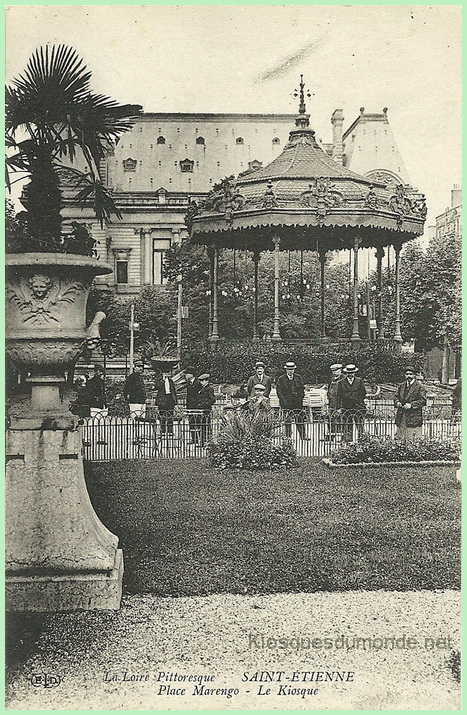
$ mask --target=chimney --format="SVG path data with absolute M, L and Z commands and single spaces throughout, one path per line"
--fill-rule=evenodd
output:
M 454 184 L 454 186 L 452 190 L 451 191 L 451 208 L 461 206 L 462 202 L 462 190 L 459 184 Z
M 344 118 L 342 109 L 337 109 L 332 113 L 331 122 L 333 129 L 333 135 L 332 158 L 339 164 L 343 164 L 344 145 L 343 142 L 343 124 Z

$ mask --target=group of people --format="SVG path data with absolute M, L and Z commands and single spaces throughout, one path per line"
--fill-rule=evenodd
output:
M 214 388 L 210 383 L 210 374 L 204 373 L 195 378 L 196 370 L 192 367 L 188 367 L 184 370 L 186 382 L 186 406 L 190 428 L 191 442 L 203 446 L 210 437 L 211 415 L 211 410 L 215 402 Z M 178 403 L 177 393 L 174 381 L 171 376 L 171 370 L 163 368 L 161 376 L 154 382 L 154 400 L 157 407 L 160 422 L 161 434 L 170 438 L 174 433 L 174 422 L 175 410 Z M 134 366 L 134 371 L 126 378 L 123 390 L 123 395 L 129 406 L 130 413 L 139 418 L 146 418 L 146 390 L 143 377 L 144 365 L 143 361 L 137 361 Z
M 328 432 L 325 439 L 333 441 L 339 433 L 343 442 L 352 442 L 355 427 L 358 439 L 363 435 L 367 393 L 364 381 L 358 374 L 359 368 L 354 364 L 335 363 L 330 366 L 331 378 L 327 386 L 328 414 Z M 196 374 L 195 367 L 189 366 L 184 371 L 186 386 L 186 406 L 191 443 L 203 446 L 211 437 L 211 411 L 216 400 L 209 373 Z M 410 365 L 405 368 L 405 379 L 397 387 L 394 399 L 397 438 L 414 439 L 422 437 L 423 408 L 426 404 L 426 389 L 422 382 L 416 378 L 416 369 Z M 275 386 L 287 437 L 291 437 L 294 422 L 300 439 L 306 440 L 306 413 L 303 406 L 305 391 L 304 379 L 297 373 L 295 361 L 287 361 L 284 365 L 284 373 L 277 378 Z M 154 382 L 154 402 L 158 409 L 161 433 L 169 437 L 173 436 L 175 412 L 178 401 L 176 388 L 169 369 L 163 368 L 162 375 Z M 271 411 L 270 398 L 272 379 L 266 372 L 264 361 L 257 361 L 254 370 L 246 385 L 246 399 L 238 408 L 252 414 Z M 144 419 L 146 415 L 147 391 L 143 376 L 144 362 L 139 360 L 134 363 L 134 370 L 125 380 L 123 394 L 132 415 Z M 105 385 L 102 366 L 94 365 L 94 376 L 77 388 L 78 395 L 74 405 L 87 407 L 92 415 L 105 409 Z
M 365 400 L 367 396 L 364 380 L 357 376 L 358 368 L 355 364 L 342 365 L 337 363 L 330 366 L 332 377 L 327 390 L 328 398 L 329 432 L 327 439 L 332 440 L 342 431 L 342 441 L 347 442 L 352 440 L 354 423 L 356 427 L 358 439 L 362 437 L 366 407 Z M 400 439 L 418 439 L 422 437 L 423 414 L 423 408 L 426 404 L 426 389 L 422 382 L 416 379 L 417 372 L 414 366 L 409 365 L 405 369 L 405 379 L 397 387 L 394 398 L 396 433 L 396 437 Z

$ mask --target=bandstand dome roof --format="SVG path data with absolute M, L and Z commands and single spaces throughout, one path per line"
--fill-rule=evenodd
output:
M 191 203 L 186 219 L 193 243 L 259 251 L 273 249 L 272 239 L 279 237 L 281 250 L 333 250 L 351 247 L 355 239 L 360 239 L 360 246 L 381 246 L 408 241 L 422 234 L 427 210 L 424 196 L 403 185 L 392 188 L 364 177 L 339 164 L 320 147 L 310 126 L 304 99 L 304 84 L 301 78 L 299 113 L 285 149 L 268 166 L 225 179 L 214 187 L 203 204 Z

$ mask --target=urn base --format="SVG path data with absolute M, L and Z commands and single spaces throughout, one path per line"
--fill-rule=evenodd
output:
M 6 531 L 5 535 L 6 597 L 6 609 L 12 611 L 65 611 L 81 609 L 119 609 L 122 589 L 123 560 L 117 537 L 106 528 L 93 509 L 85 484 L 82 454 L 82 437 L 76 418 L 64 416 L 39 417 L 33 414 L 27 418 L 12 417 L 6 436 Z
M 122 595 L 123 557 L 122 549 L 117 549 L 113 568 L 107 572 L 76 573 L 52 575 L 35 575 L 7 576 L 5 580 L 5 607 L 7 612 L 68 612 L 80 610 L 119 610 Z

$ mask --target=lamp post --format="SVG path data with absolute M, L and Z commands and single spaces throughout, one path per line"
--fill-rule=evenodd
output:
M 135 308 L 134 303 L 131 303 L 130 308 L 129 338 L 129 370 L 131 374 L 134 369 L 134 333 L 139 330 L 139 323 L 135 322 L 134 317 L 134 310 Z
M 183 304 L 182 306 L 183 298 L 183 292 L 182 275 L 181 273 L 176 276 L 178 289 L 177 296 L 177 330 L 176 343 L 177 357 L 179 361 L 181 358 L 182 332 L 182 322 Z

